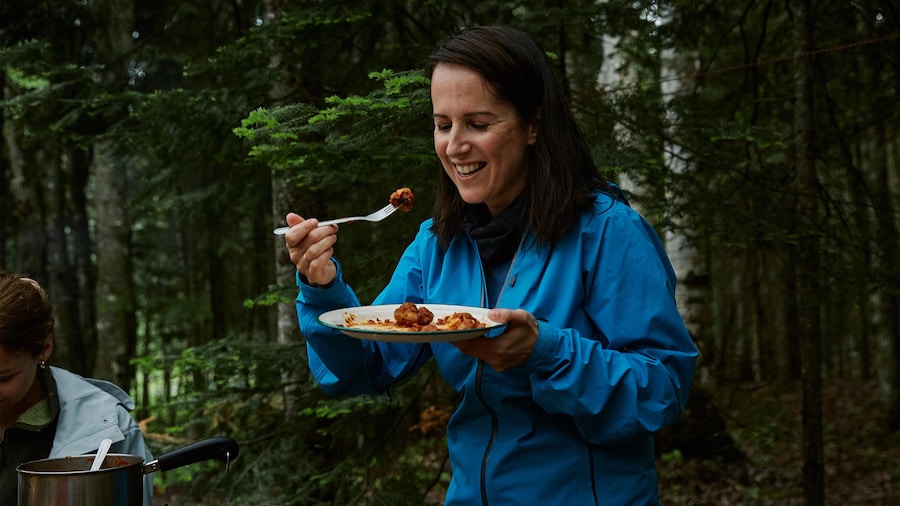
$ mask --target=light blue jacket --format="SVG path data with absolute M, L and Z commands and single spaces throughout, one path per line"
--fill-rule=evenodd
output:
M 61 368 L 51 367 L 51 373 L 56 384 L 60 410 L 53 444 L 49 458 L 58 458 L 96 453 L 102 441 L 107 438 L 113 440 L 109 452 L 143 457 L 145 465 L 154 459 L 146 445 L 139 427 L 129 412 L 135 408 L 133 401 L 121 388 L 109 382 L 83 377 Z M 143 506 L 150 506 L 152 502 L 153 474 L 144 474 Z
M 584 213 L 556 246 L 539 248 L 528 235 L 515 256 L 496 307 L 528 309 L 539 321 L 539 336 L 529 359 L 521 366 L 501 374 L 446 343 L 424 344 L 392 343 L 357 340 L 317 324 L 319 313 L 360 303 L 338 267 L 338 275 L 331 287 L 317 288 L 301 282 L 297 305 L 301 331 L 307 339 L 311 372 L 323 390 L 331 396 L 381 392 L 434 357 L 446 381 L 463 396 L 449 423 L 447 437 L 452 466 L 452 477 L 445 505 L 610 505 L 659 504 L 652 434 L 675 421 L 687 403 L 697 352 L 674 303 L 675 275 L 655 230 L 627 204 L 599 193 L 593 211 Z M 486 306 L 485 278 L 475 243 L 467 238 L 454 240 L 446 252 L 441 251 L 428 220 L 401 258 L 390 282 L 373 303 L 388 304 L 404 302 Z

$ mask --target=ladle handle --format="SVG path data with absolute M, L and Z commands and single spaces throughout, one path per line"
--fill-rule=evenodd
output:
M 103 464 L 106 457 L 111 446 L 112 440 L 107 438 L 102 441 L 91 465 L 90 471 L 95 471 L 100 469 Z
M 214 437 L 190 444 L 177 450 L 162 455 L 158 459 L 144 465 L 143 470 L 144 474 L 156 471 L 166 471 L 187 465 L 209 460 L 219 460 L 228 464 L 238 458 L 239 448 L 237 442 L 230 438 L 224 437 Z

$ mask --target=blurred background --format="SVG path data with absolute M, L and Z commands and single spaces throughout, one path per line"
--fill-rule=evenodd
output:
M 714 1 L 710 0 L 342 1 L 1 0 L 0 5 L 0 70 L 3 144 L 0 153 L 0 269 L 31 276 L 51 293 L 57 320 L 56 348 L 51 362 L 81 374 L 115 381 L 132 394 L 148 442 L 156 455 L 212 434 L 238 439 L 243 453 L 227 474 L 219 463 L 190 466 L 155 476 L 159 504 L 440 505 L 450 474 L 443 431 L 456 399 L 432 366 L 380 397 L 326 399 L 310 379 L 294 310 L 294 270 L 273 230 L 289 211 L 324 219 L 379 209 L 396 188 L 411 187 L 416 195 L 416 208 L 379 224 L 344 225 L 336 252 L 364 304 L 373 299 L 431 207 L 433 183 L 441 168 L 432 148 L 428 80 L 421 70 L 423 59 L 449 35 L 470 24 L 511 24 L 539 39 L 556 65 L 604 177 L 619 183 L 663 237 L 679 276 L 678 304 L 702 354 L 691 399 L 682 420 L 657 438 L 662 495 L 667 504 L 894 504 L 900 501 L 900 172 L 900 8 L 894 0 Z

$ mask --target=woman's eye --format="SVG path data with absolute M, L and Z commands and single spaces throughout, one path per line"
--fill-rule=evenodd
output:
M 452 125 L 448 124 L 435 124 L 435 129 L 439 131 L 445 131 L 450 129 Z
M 470 125 L 472 129 L 479 130 L 483 130 L 487 129 L 489 125 L 485 123 L 471 123 Z

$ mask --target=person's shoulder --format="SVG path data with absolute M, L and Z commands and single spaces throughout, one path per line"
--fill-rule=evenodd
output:
M 420 223 L 419 228 L 414 238 L 414 242 L 421 244 L 429 244 L 437 241 L 437 236 L 434 229 L 434 218 L 428 218 Z
M 127 392 L 117 385 L 108 381 L 90 378 L 85 378 L 85 381 L 113 397 L 121 404 L 129 410 L 133 410 L 135 408 L 135 404 Z
M 636 212 L 631 207 L 624 193 L 615 186 L 610 191 L 598 191 L 594 193 L 594 199 L 593 206 L 589 214 L 591 219 L 604 218 L 610 218 L 614 215 L 619 214 L 631 214 Z
M 433 235 L 432 229 L 434 225 L 434 218 L 428 218 L 420 223 L 419 228 L 419 233 L 430 233 Z
M 121 404 L 129 410 L 133 410 L 135 406 L 133 401 L 127 393 L 119 386 L 109 381 L 85 377 L 62 368 L 55 367 L 51 367 L 52 376 L 56 382 L 58 391 L 61 397 L 76 397 L 95 393 L 104 394 L 113 397 L 117 403 Z

